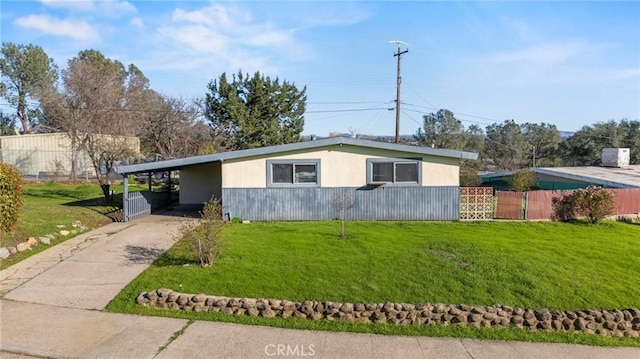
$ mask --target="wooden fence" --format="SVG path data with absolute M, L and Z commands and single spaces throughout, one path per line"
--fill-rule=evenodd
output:
M 495 212 L 493 208 L 494 200 L 491 187 L 462 187 L 461 191 L 460 204 L 460 220 L 512 219 L 541 220 L 553 218 L 553 199 L 562 197 L 575 191 L 574 190 L 558 191 L 550 191 L 546 190 L 522 192 L 500 191 L 495 191 Z M 606 189 L 613 194 L 615 205 L 613 215 L 640 215 L 640 187 L 630 189 Z M 481 214 L 476 214 L 477 208 L 482 208 Z M 496 213 L 489 217 L 488 213 Z

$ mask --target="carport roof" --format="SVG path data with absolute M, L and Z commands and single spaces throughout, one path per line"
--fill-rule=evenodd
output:
M 347 145 L 361 147 L 413 153 L 423 155 L 428 155 L 461 159 L 476 160 L 479 155 L 476 153 L 445 149 L 436 149 L 428 147 L 422 147 L 375 141 L 338 137 L 331 138 L 252 149 L 234 151 L 162 161 L 120 166 L 117 168 L 117 172 L 124 176 L 128 174 L 177 170 L 183 167 L 200 164 L 215 162 L 220 162 L 226 160 L 247 158 L 300 150 L 311 149 L 335 145 Z

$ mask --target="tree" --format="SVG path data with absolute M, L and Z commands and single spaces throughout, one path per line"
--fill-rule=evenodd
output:
M 228 82 L 226 73 L 222 74 L 219 79 L 209 83 L 208 88 L 210 92 L 206 94 L 205 115 L 213 129 L 215 135 L 220 137 L 223 146 L 232 150 L 248 149 L 295 142 L 299 142 L 304 123 L 304 115 L 306 104 L 306 86 L 301 91 L 293 84 L 286 81 L 280 82 L 278 78 L 274 80 L 257 72 L 251 78 L 239 71 L 237 75 L 232 76 L 232 81 Z
M 62 87 L 60 91 L 53 91 L 46 97 L 45 108 L 47 115 L 51 120 L 51 125 L 67 133 L 72 142 L 72 179 L 76 173 L 76 157 L 79 150 L 85 150 L 91 161 L 106 201 L 110 202 L 110 175 L 117 162 L 128 158 L 133 155 L 133 149 L 129 138 L 140 130 L 142 119 L 148 114 L 138 110 L 148 86 L 148 81 L 137 67 L 131 65 L 127 68 L 121 63 L 107 58 L 99 52 L 94 50 L 80 51 L 77 57 L 69 60 L 67 69 L 62 71 Z
M 58 73 L 57 68 L 53 61 L 44 51 L 41 47 L 34 45 L 18 45 L 8 42 L 2 42 L 0 65 L 0 73 L 2 77 L 2 83 L 0 87 L 0 95 L 6 99 L 16 110 L 17 119 L 20 123 L 23 133 L 29 133 L 34 125 L 34 118 L 38 117 L 38 106 L 30 102 L 40 99 L 43 93 L 53 87 L 57 79 Z
M 526 123 L 521 126 L 523 135 L 530 146 L 532 150 L 532 154 L 531 161 L 526 161 L 533 167 L 555 166 L 558 164 L 560 159 L 558 151 L 562 139 L 558 130 L 555 125 L 543 123 L 539 124 L 533 123 Z
M 514 173 L 507 177 L 506 181 L 510 188 L 515 191 L 522 192 L 527 191 L 534 187 L 536 183 L 536 175 L 534 171 L 528 170 L 523 170 Z
M 419 128 L 417 134 L 413 137 L 423 145 L 430 147 L 453 149 L 461 150 L 465 148 L 468 138 L 467 134 L 460 120 L 456 119 L 453 113 L 446 109 L 442 109 L 436 112 L 424 116 L 423 128 Z
M 531 149 L 519 125 L 512 120 L 508 120 L 501 124 L 492 124 L 486 128 L 485 154 L 499 169 L 510 170 L 520 169 L 526 165 Z
M 345 228 L 346 216 L 347 211 L 357 206 L 356 198 L 354 193 L 349 193 L 347 189 L 344 189 L 333 194 L 332 202 L 333 208 L 338 212 L 338 218 L 341 222 L 341 231 L 339 237 L 341 239 L 346 239 L 347 237 L 345 232 Z
M 209 126 L 200 119 L 201 112 L 197 103 L 164 96 L 154 91 L 150 90 L 147 95 L 146 105 L 149 113 L 146 124 L 141 130 L 140 134 L 142 148 L 148 153 L 159 153 L 164 159 L 177 158 L 212 153 L 212 139 Z
M 12 116 L 5 114 L 1 109 L 0 111 L 0 136 L 13 135 L 15 134 L 15 120 Z
M 563 142 L 561 148 L 566 165 L 574 166 L 595 165 L 601 165 L 602 148 L 619 147 L 630 148 L 630 164 L 640 164 L 640 122 L 623 119 L 618 122 L 613 120 L 606 122 L 597 123 L 592 126 L 584 126 L 572 136 Z

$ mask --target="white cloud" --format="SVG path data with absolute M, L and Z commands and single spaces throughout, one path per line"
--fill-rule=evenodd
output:
M 94 2 L 90 0 L 40 0 L 41 3 L 47 6 L 57 8 L 64 8 L 78 10 L 88 10 L 92 8 L 94 4 Z
M 135 6 L 127 1 L 113 0 L 99 0 L 95 1 L 89 0 L 40 0 L 41 3 L 49 7 L 55 8 L 66 9 L 70 11 L 92 13 L 99 16 L 105 16 L 115 18 L 137 13 L 137 10 Z
M 130 3 L 126 1 L 109 0 L 107 1 L 99 1 L 97 4 L 95 14 L 102 15 L 114 18 L 118 18 L 123 16 L 137 13 L 136 7 Z
M 135 17 L 131 19 L 131 24 L 136 27 L 142 29 L 144 29 L 145 26 L 143 20 L 139 17 Z
M 499 53 L 488 57 L 485 60 L 489 62 L 506 63 L 527 63 L 550 64 L 561 64 L 575 58 L 581 54 L 593 50 L 585 41 L 575 41 L 564 43 L 545 43 L 536 45 L 520 50 Z
M 295 29 L 278 27 L 268 22 L 254 20 L 250 12 L 238 7 L 213 4 L 197 10 L 189 11 L 177 9 L 172 13 L 171 22 L 159 28 L 157 34 L 162 41 L 173 48 L 170 52 L 177 53 L 181 55 L 164 54 L 165 61 L 157 66 L 181 68 L 187 66 L 198 67 L 202 66 L 210 70 L 243 69 L 243 71 L 252 71 L 259 70 L 263 72 L 275 71 L 277 67 L 272 61 L 277 53 L 280 61 L 287 61 L 287 54 L 296 53 L 301 46 L 295 41 Z
M 100 37 L 97 30 L 92 26 L 86 22 L 82 21 L 64 20 L 58 19 L 45 15 L 29 15 L 15 20 L 15 24 L 21 27 L 40 31 L 49 35 L 65 37 L 71 38 L 77 40 L 87 41 L 92 40 L 98 40 Z
M 490 83 L 499 83 L 507 85 L 524 86 L 537 84 L 544 85 L 559 85 L 604 83 L 636 77 L 638 72 L 624 67 L 617 68 L 607 64 L 606 60 L 609 50 L 616 48 L 615 44 L 605 43 L 596 43 L 585 41 L 567 41 L 565 42 L 549 42 L 536 44 L 525 48 L 513 51 L 505 51 L 465 61 L 467 73 L 452 75 L 450 79 L 473 79 Z

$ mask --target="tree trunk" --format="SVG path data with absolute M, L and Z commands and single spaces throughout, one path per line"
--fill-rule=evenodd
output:
M 110 194 L 110 184 L 101 184 L 100 186 L 102 190 L 105 199 L 105 203 L 111 203 L 112 201 Z
M 77 141 L 76 139 L 75 134 L 71 136 L 71 168 L 70 179 L 75 182 L 77 179 L 77 151 L 76 146 L 77 148 Z

